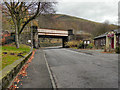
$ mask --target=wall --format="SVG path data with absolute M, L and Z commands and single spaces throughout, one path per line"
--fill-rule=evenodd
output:
M 31 33 L 27 32 L 26 33 L 22 33 L 20 37 L 20 42 L 21 44 L 25 44 L 31 46 L 31 44 L 27 42 L 29 41 L 27 40 L 31 40 Z
M 94 40 L 94 45 L 95 43 L 96 48 L 100 49 L 104 47 L 105 47 L 106 43 L 106 37 L 102 37 L 104 38 L 99 38 Z M 104 40 L 104 41 L 103 42 L 103 40 Z

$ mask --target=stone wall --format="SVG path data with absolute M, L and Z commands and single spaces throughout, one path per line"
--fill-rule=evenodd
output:
M 33 51 L 32 47 L 31 50 L 25 57 L 15 61 L 15 62 L 10 65 L 9 65 L 6 67 L 1 71 L 0 72 L 1 74 L 2 72 L 2 77 L 0 77 L 0 81 L 2 81 L 2 83 L 0 83 L 0 87 L 1 85 L 2 87 L 1 86 L 0 89 L 3 88 L 7 88 L 10 83 L 14 78 L 17 74 L 21 68 L 31 55 L 32 53 L 32 49 Z
M 21 44 L 25 44 L 31 46 L 31 43 L 28 42 L 28 40 L 31 40 L 31 33 L 29 32 L 25 32 L 26 33 L 22 33 L 20 36 L 20 42 Z

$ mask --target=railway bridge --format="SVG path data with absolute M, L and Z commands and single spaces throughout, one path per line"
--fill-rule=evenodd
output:
M 33 46 L 34 48 L 38 48 L 39 46 L 39 42 L 38 38 L 61 38 L 62 40 L 62 47 L 65 47 L 65 42 L 69 41 L 72 37 L 73 35 L 73 30 L 72 29 L 66 30 L 61 30 L 49 29 L 45 29 L 37 28 L 37 26 L 33 26 L 31 27 L 32 31 L 33 35 L 32 33 L 33 39 Z

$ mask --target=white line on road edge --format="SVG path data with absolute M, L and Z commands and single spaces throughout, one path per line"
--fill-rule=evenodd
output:
M 93 56 L 82 52 L 78 52 L 73 50 L 67 49 L 63 49 L 67 51 L 76 53 L 81 55 L 90 56 L 92 57 Z
M 53 90 L 57 90 L 57 85 L 55 84 L 55 80 L 53 75 L 52 74 L 51 70 L 48 64 L 45 54 L 44 50 L 43 53 L 44 51 L 44 56 L 45 60 L 48 70 L 52 84 L 53 88 Z

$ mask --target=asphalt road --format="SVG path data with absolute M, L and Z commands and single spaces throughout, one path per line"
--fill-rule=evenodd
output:
M 50 47 L 52 48 L 48 48 L 44 49 L 48 63 L 51 69 L 53 74 L 55 77 L 55 81 L 57 85 L 58 88 L 117 88 L 118 86 L 118 55 L 116 54 L 102 54 L 98 53 L 92 54 L 88 54 L 80 52 L 78 52 L 67 49 L 55 47 Z

